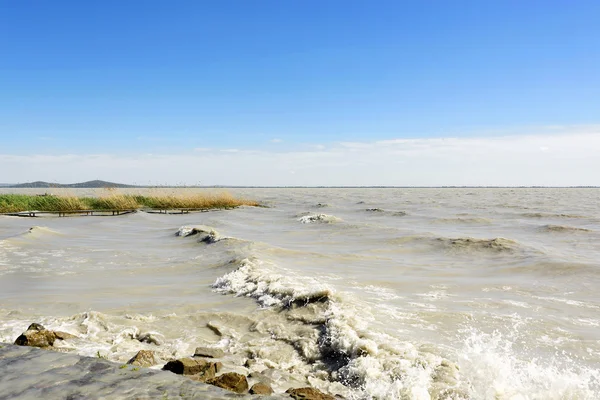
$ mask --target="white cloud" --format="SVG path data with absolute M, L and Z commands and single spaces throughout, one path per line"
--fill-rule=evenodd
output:
M 278 138 L 274 138 L 269 142 L 275 143 L 279 143 L 283 142 L 283 140 Z
M 0 155 L 0 171 L 11 171 L 3 175 L 3 181 L 18 182 L 41 180 L 56 182 L 74 182 L 92 179 L 101 179 L 131 183 L 188 183 L 246 185 L 384 185 L 417 186 L 458 185 L 565 185 L 600 185 L 600 133 L 597 129 L 562 131 L 551 134 L 485 137 L 402 139 L 365 142 L 341 142 L 324 148 L 319 145 L 307 146 L 305 151 L 277 151 L 230 149 L 213 150 L 199 148 L 184 154 L 133 154 L 120 156 L 107 154 L 23 155 Z

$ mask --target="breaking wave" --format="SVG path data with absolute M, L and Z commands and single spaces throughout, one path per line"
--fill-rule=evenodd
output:
M 312 223 L 333 223 L 340 222 L 343 220 L 335 216 L 321 213 L 322 214 L 311 214 L 302 216 L 297 220 L 305 224 Z
M 221 237 L 217 231 L 210 227 L 201 225 L 199 226 L 184 226 L 180 227 L 176 233 L 176 236 L 185 237 L 197 235 L 200 242 L 209 243 L 215 243 L 225 238 Z
M 398 341 L 388 335 L 370 328 L 368 321 L 374 311 L 366 304 L 357 305 L 348 302 L 332 288 L 316 279 L 298 275 L 259 260 L 246 259 L 242 261 L 237 269 L 217 279 L 213 285 L 214 290 L 221 293 L 254 298 L 262 308 L 276 309 L 279 316 L 283 315 L 289 326 L 265 322 L 256 327 L 276 340 L 281 340 L 293 346 L 302 360 L 309 366 L 308 381 L 317 386 L 358 399 L 367 398 L 382 399 L 399 398 L 466 399 L 467 388 L 459 384 L 459 371 L 454 363 L 437 354 L 422 349 L 412 344 Z M 255 362 L 263 361 L 260 350 L 253 355 Z M 304 328 L 300 329 L 293 324 L 302 322 Z M 348 394 L 343 388 L 352 390 Z

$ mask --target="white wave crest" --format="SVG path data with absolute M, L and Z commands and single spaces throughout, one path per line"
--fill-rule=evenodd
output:
M 312 223 L 332 223 L 339 222 L 343 221 L 339 218 L 335 216 L 321 213 L 322 214 L 315 214 L 307 215 L 303 216 L 298 219 L 300 222 L 305 224 Z

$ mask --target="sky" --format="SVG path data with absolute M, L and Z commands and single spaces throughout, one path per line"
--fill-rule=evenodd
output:
M 78 1 L 0 0 L 0 184 L 39 180 L 68 183 L 97 179 L 140 184 L 307 186 L 336 185 L 438 186 L 443 185 L 600 185 L 600 51 L 600 1 L 517 0 L 393 1 L 270 1 L 266 0 L 164 1 L 146 0 L 87 2 Z

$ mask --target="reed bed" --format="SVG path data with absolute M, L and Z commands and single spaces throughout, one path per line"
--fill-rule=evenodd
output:
M 259 202 L 234 197 L 227 192 L 199 194 L 167 194 L 143 195 L 123 194 L 111 189 L 96 197 L 78 197 L 70 195 L 40 195 L 6 194 L 0 195 L 0 213 L 10 213 L 26 211 L 46 211 L 50 212 L 88 210 L 121 210 L 144 209 L 173 210 L 178 209 L 230 209 L 245 205 L 250 206 L 259 206 Z

